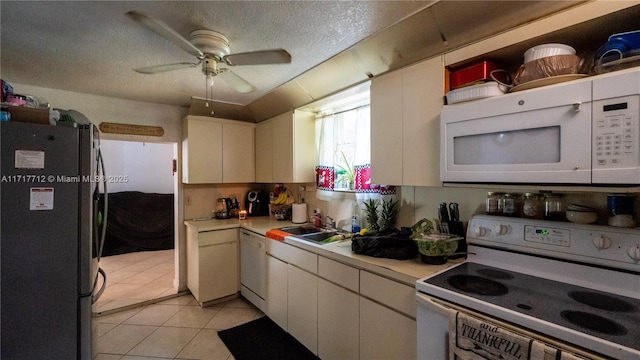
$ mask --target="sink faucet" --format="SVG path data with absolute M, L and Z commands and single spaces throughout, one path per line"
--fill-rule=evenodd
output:
M 337 228 L 336 227 L 336 223 L 334 219 L 328 215 L 326 215 L 325 218 L 325 227 L 329 227 L 333 229 Z

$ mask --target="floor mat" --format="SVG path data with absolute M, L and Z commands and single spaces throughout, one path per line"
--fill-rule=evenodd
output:
M 318 360 L 319 358 L 312 353 L 292 336 L 283 330 L 269 318 L 265 316 L 236 327 L 225 330 L 217 331 L 219 336 L 236 360 L 279 360 L 284 359 L 307 360 Z

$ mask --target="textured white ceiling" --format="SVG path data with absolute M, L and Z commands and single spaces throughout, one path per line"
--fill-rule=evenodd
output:
M 205 93 L 205 79 L 199 67 L 152 75 L 135 73 L 131 68 L 196 60 L 191 55 L 128 18 L 124 13 L 135 10 L 162 20 L 186 38 L 192 30 L 205 28 L 221 32 L 229 38 L 232 53 L 284 47 L 292 56 L 292 64 L 233 67 L 233 71 L 253 84 L 258 90 L 248 94 L 238 94 L 220 79 L 215 82 L 213 98 L 218 101 L 245 105 L 377 32 L 428 6 L 431 2 L 423 1 L 130 1 L 2 1 L 0 5 L 1 77 L 9 82 L 165 104 L 185 105 L 192 96 L 204 97 Z

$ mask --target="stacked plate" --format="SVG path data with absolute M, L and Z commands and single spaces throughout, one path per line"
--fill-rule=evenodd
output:
M 589 207 L 573 204 L 567 206 L 566 216 L 568 220 L 574 223 L 583 224 L 590 224 L 596 222 L 598 218 L 597 210 Z

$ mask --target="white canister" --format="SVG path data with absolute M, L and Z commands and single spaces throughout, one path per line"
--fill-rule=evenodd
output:
M 299 224 L 307 222 L 307 204 L 305 203 L 296 203 L 292 204 L 292 222 L 295 223 Z

